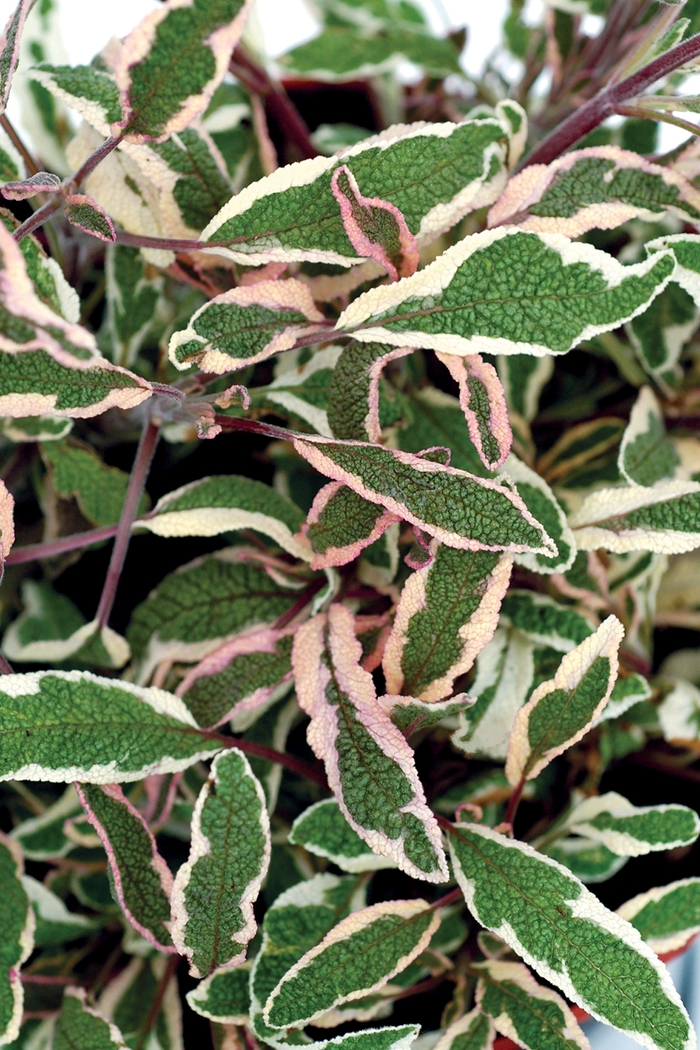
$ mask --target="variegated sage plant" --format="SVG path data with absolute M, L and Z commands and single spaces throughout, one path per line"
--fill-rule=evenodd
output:
M 58 38 L 56 0 L 19 0 L 0 42 L 0 569 L 3 565 L 0 708 L 0 1045 L 25 1050 L 248 1050 L 305 1046 L 313 1050 L 586 1050 L 585 1018 L 599 1018 L 651 1050 L 695 1050 L 697 1037 L 664 963 L 700 933 L 700 876 L 657 862 L 653 878 L 615 877 L 631 858 L 653 853 L 688 857 L 700 820 L 672 786 L 700 781 L 700 345 L 700 150 L 692 117 L 700 103 L 683 85 L 700 63 L 700 0 L 551 0 L 538 25 L 523 19 L 523 0 L 511 0 L 502 49 L 474 79 L 459 66 L 464 32 L 434 35 L 412 0 L 314 0 L 320 34 L 272 63 L 248 21 L 254 0 L 167 0 L 85 66 L 66 66 Z M 659 121 L 682 130 L 683 143 L 668 153 L 657 146 Z M 668 793 L 642 799 L 638 783 L 663 772 Z M 405 58 L 414 66 L 411 86 L 396 79 Z

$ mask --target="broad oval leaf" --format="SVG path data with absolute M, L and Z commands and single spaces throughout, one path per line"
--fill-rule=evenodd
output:
M 270 854 L 270 828 L 264 793 L 242 752 L 231 749 L 215 757 L 209 778 L 199 794 L 192 821 L 192 843 L 188 860 L 177 872 L 172 893 L 173 943 L 189 961 L 191 974 L 200 978 L 223 966 L 233 968 L 243 961 L 247 945 L 257 928 L 252 908 L 268 869 Z
M 342 605 L 333 604 L 329 611 L 302 625 L 295 637 L 292 657 L 299 703 L 311 718 L 306 737 L 317 756 L 324 761 L 330 785 L 346 820 L 372 850 L 391 860 L 413 877 L 432 882 L 443 882 L 448 876 L 438 825 L 426 802 L 409 744 L 377 703 L 373 677 L 360 666 L 362 647 L 356 637 L 352 613 Z
M 671 252 L 661 253 L 628 268 L 610 256 L 586 244 L 572 242 L 557 234 L 533 234 L 510 227 L 477 233 L 463 239 L 418 273 L 393 285 L 374 288 L 359 296 L 339 317 L 335 331 L 352 335 L 359 340 L 427 348 L 461 356 L 475 353 L 544 355 L 565 353 L 584 340 L 614 328 L 642 312 L 670 280 L 676 266 Z M 499 282 L 492 281 L 494 271 L 500 274 Z
M 0 944 L 0 1045 L 11 1043 L 18 1037 L 22 1017 L 24 997 L 20 973 L 21 964 L 31 955 L 34 943 L 35 915 L 22 880 L 24 869 L 22 853 L 17 841 L 0 832 L 0 877 L 3 890 L 0 915 L 4 935 Z
M 647 487 L 603 488 L 586 497 L 581 505 L 569 518 L 578 547 L 583 550 L 596 550 L 600 548 L 618 553 L 642 550 L 663 554 L 675 554 L 693 550 L 700 546 L 700 484 L 692 481 L 664 480 Z
M 605 908 L 567 869 L 524 843 L 506 837 L 486 827 L 462 823 L 452 829 L 450 844 L 456 877 L 475 919 L 508 943 L 534 971 L 599 1020 L 608 1023 L 651 1050 L 692 1050 L 697 1041 L 686 1011 L 665 967 L 629 923 Z
M 186 994 L 187 1002 L 195 1012 L 210 1020 L 229 1025 L 243 1025 L 249 1021 L 250 1011 L 250 963 L 244 963 L 232 969 L 228 968 L 217 969 Z
M 390 979 L 408 966 L 428 945 L 440 922 L 439 915 L 422 899 L 407 901 L 390 901 L 374 905 L 353 914 L 336 925 L 317 946 L 305 954 L 285 975 L 270 995 L 264 1009 L 264 1021 L 274 1029 L 309 1023 L 340 1004 L 360 998 L 383 987 Z
M 127 682 L 99 677 L 88 672 L 45 671 L 4 676 L 0 682 L 0 712 L 4 731 L 3 752 L 0 761 L 0 780 L 12 779 L 61 782 L 112 783 L 139 780 L 153 773 L 179 771 L 220 749 L 220 743 L 204 737 L 181 699 L 160 689 L 137 687 Z
M 392 859 L 379 855 L 371 850 L 347 821 L 335 799 L 327 799 L 308 807 L 293 823 L 289 833 L 289 842 L 302 846 L 309 852 L 328 859 L 342 870 L 351 873 L 358 873 L 397 867 Z
M 53 1050 L 126 1050 L 126 1045 L 120 1030 L 99 1011 L 87 1004 L 87 994 L 84 988 L 68 987 L 65 992 L 61 1011 L 57 1018 L 52 1045 Z
M 645 942 L 660 956 L 684 947 L 700 930 L 700 878 L 688 878 L 655 888 L 634 897 L 626 902 L 618 909 L 618 913 L 638 930 Z
M 654 851 L 670 849 L 689 844 L 695 841 L 700 833 L 700 819 L 694 810 L 676 804 L 636 807 L 616 792 L 608 792 L 602 795 L 589 797 L 575 807 L 566 819 L 566 827 L 574 833 L 602 843 L 609 851 L 622 856 L 639 856 Z
M 527 703 L 517 713 L 510 736 L 506 766 L 506 774 L 511 785 L 517 785 L 521 780 L 532 779 L 555 757 L 582 738 L 602 711 L 610 696 L 618 671 L 618 650 L 625 630 L 617 617 L 611 616 L 593 634 L 564 656 L 554 678 L 538 686 Z

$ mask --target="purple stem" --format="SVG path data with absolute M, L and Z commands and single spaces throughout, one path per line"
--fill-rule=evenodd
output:
M 519 170 L 533 164 L 549 164 L 610 116 L 615 114 L 619 105 L 636 96 L 660 79 L 700 56 L 700 34 L 696 34 L 660 56 L 622 81 L 606 86 L 597 95 L 574 112 L 547 136 L 539 145 L 535 147 L 519 166 Z
M 0 675 L 13 674 L 13 669 L 2 653 L 0 651 Z
M 187 239 L 165 238 L 134 234 L 123 231 L 116 231 L 116 243 L 137 247 L 149 247 L 182 252 L 200 250 L 211 247 L 229 247 L 232 241 L 219 242 L 211 241 L 203 242 L 196 239 Z
M 67 182 L 77 187 L 84 181 L 101 162 L 104 159 L 119 145 L 123 138 L 123 134 L 108 139 L 89 156 L 71 178 Z
M 20 225 L 13 233 L 14 239 L 19 242 L 25 236 L 40 226 L 54 213 L 62 206 L 62 199 L 53 198 L 42 206 Z
M 132 526 L 136 516 L 137 509 L 160 433 L 160 427 L 150 419 L 145 423 L 130 476 L 129 484 L 117 531 L 111 559 L 96 616 L 99 629 L 107 625 L 113 606 L 131 535 Z
M 28 545 L 12 549 L 5 560 L 5 564 L 20 564 L 39 559 L 52 557 L 67 552 L 79 549 L 110 538 L 116 535 L 119 525 L 111 525 L 63 537 L 53 541 Z

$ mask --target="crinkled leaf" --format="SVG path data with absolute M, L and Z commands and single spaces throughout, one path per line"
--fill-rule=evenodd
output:
M 382 372 L 390 362 L 413 352 L 412 348 L 392 348 L 380 343 L 361 343 L 353 341 L 344 347 L 333 372 L 329 390 L 327 416 L 332 435 L 340 439 L 378 442 L 381 437 L 380 408 Z
M 488 470 L 494 471 L 504 463 L 510 452 L 513 437 L 509 421 L 504 391 L 494 366 L 485 362 L 478 353 L 463 357 L 438 352 L 438 356 L 458 385 L 460 403 L 468 424 L 470 436 L 482 462 Z
M 435 1046 L 435 1050 L 492 1050 L 496 1035 L 496 1031 L 490 1018 L 477 1007 L 454 1022 L 447 1028 Z
M 126 496 L 129 480 L 128 473 L 106 464 L 92 447 L 70 440 L 49 442 L 41 448 L 42 456 L 50 472 L 55 494 L 64 499 L 76 498 L 82 514 L 97 527 L 115 524 L 119 521 Z M 140 500 L 139 512 L 144 513 L 148 507 L 148 498 L 145 494 Z
M 142 815 L 127 798 L 118 784 L 84 784 L 77 787 L 79 798 L 88 819 L 97 832 L 107 855 L 117 898 L 126 917 L 138 932 L 162 952 L 175 952 L 170 933 L 170 898 L 173 887 L 172 875 L 166 863 L 159 853 L 153 836 Z
M 637 807 L 615 792 L 608 792 L 602 795 L 589 797 L 574 808 L 567 818 L 565 826 L 574 833 L 602 843 L 613 853 L 623 856 L 639 856 L 654 851 L 670 849 L 694 842 L 700 833 L 700 820 L 694 810 L 677 804 Z
M 125 133 L 130 141 L 141 142 L 149 140 L 164 141 L 172 133 L 182 131 L 205 110 L 215 90 L 224 78 L 232 51 L 242 33 L 250 4 L 242 0 L 187 0 L 168 4 L 148 15 L 125 39 L 117 60 L 115 75 L 121 98 L 122 118 L 112 129 L 113 134 Z
M 22 32 L 27 15 L 35 0 L 19 0 L 15 10 L 10 16 L 0 39 L 0 114 L 4 113 L 10 93 L 11 83 L 19 58 L 19 46 Z
M 597 1018 L 629 1035 L 650 1050 L 678 1050 L 695 1047 L 695 1036 L 686 1012 L 665 967 L 629 923 L 608 910 L 567 869 L 528 846 L 481 825 L 458 824 L 449 837 L 456 876 L 474 918 L 508 943 L 539 975 L 563 991 L 566 996 Z
M 474 968 L 479 974 L 476 995 L 477 1005 L 491 1017 L 497 1030 L 527 1050 L 589 1050 L 590 1045 L 568 1005 L 556 992 L 539 984 L 523 964 L 508 961 L 494 960 L 478 964 Z
M 379 698 L 379 704 L 389 715 L 392 721 L 406 737 L 420 730 L 431 728 L 444 720 L 457 716 L 474 703 L 474 699 L 462 693 L 447 700 L 428 702 L 409 696 L 386 694 Z
M 87 916 L 69 911 L 64 902 L 43 883 L 25 874 L 22 878 L 22 884 L 31 902 L 35 914 L 36 926 L 34 936 L 34 944 L 38 947 L 53 946 L 88 936 L 96 927 L 95 922 Z
M 95 200 L 88 195 L 73 193 L 66 196 L 64 206 L 64 214 L 69 223 L 98 239 L 112 244 L 116 239 L 114 224 L 105 211 Z
M 35 915 L 22 880 L 24 868 L 21 850 L 16 840 L 0 832 L 0 873 L 3 890 L 0 912 L 3 934 L 0 944 L 0 1045 L 11 1043 L 17 1038 L 22 1017 L 24 997 L 19 968 L 32 952 L 34 941 Z
M 562 605 L 546 595 L 531 591 L 511 589 L 504 599 L 501 609 L 501 620 L 527 635 L 530 640 L 537 645 L 553 648 L 563 653 L 567 653 L 580 644 L 593 633 L 594 629 L 589 620 L 570 606 Z
M 295 279 L 274 281 L 261 281 L 256 284 L 234 288 L 208 301 L 191 318 L 187 328 L 174 333 L 170 340 L 169 355 L 173 365 L 182 370 L 197 362 L 202 371 L 224 373 L 255 363 L 294 346 L 296 340 L 310 334 L 324 317 L 316 308 L 306 285 Z
M 643 387 L 633 407 L 620 447 L 618 465 L 620 472 L 631 485 L 649 486 L 664 479 L 673 477 L 680 459 L 672 443 L 667 436 L 661 406 L 650 387 Z
M 391 901 L 373 905 L 344 919 L 327 934 L 321 943 L 306 953 L 285 975 L 270 995 L 264 1008 L 264 1022 L 275 1029 L 308 1023 L 339 1004 L 360 998 L 383 987 L 394 975 L 401 972 L 426 948 L 439 925 L 439 915 L 430 909 L 425 901 L 418 899 L 409 901 Z
M 540 474 L 533 470 L 511 453 L 503 465 L 503 473 L 513 481 L 517 492 L 535 519 L 541 523 L 556 546 L 558 552 L 556 556 L 543 554 L 523 553 L 516 556 L 516 563 L 537 573 L 548 575 L 565 572 L 570 568 L 576 555 L 575 539 L 565 513 L 550 487 Z
M 398 125 L 362 142 L 343 155 L 341 162 L 351 171 L 365 196 L 381 198 L 398 208 L 419 245 L 433 240 L 471 211 L 493 201 L 506 182 L 505 162 L 509 134 L 500 119 L 488 117 L 454 123 Z M 349 266 L 360 260 L 347 237 L 331 185 L 332 172 L 341 164 L 339 157 L 318 157 L 284 167 L 240 192 L 214 218 L 200 235 L 203 241 L 229 241 L 230 246 L 214 250 L 244 265 L 281 261 L 305 260 Z
M 610 696 L 618 671 L 618 650 L 625 630 L 617 617 L 611 616 L 593 634 L 564 656 L 554 678 L 539 685 L 525 706 L 518 711 L 513 724 L 506 763 L 506 774 L 510 783 L 515 786 L 522 779 L 533 779 L 554 758 L 582 738 L 602 711 Z
M 638 930 L 646 943 L 656 952 L 661 955 L 677 950 L 687 944 L 700 930 L 700 878 L 686 878 L 661 887 L 654 888 L 627 901 L 618 909 L 618 913 Z
M 618 856 L 601 843 L 590 839 L 578 837 L 560 838 L 541 848 L 544 853 L 568 869 L 585 884 L 595 884 L 606 881 L 619 871 L 627 862 L 629 858 Z
M 369 1028 L 353 1033 L 337 1036 L 329 1040 L 320 1041 L 306 1044 L 307 1050 L 365 1050 L 409 1050 L 414 1044 L 421 1027 L 417 1025 L 404 1025 L 399 1027 Z
M 396 867 L 396 863 L 392 860 L 374 853 L 350 825 L 343 814 L 337 801 L 330 799 L 313 804 L 295 820 L 289 834 L 289 842 L 302 846 L 311 853 L 328 859 L 344 871 L 358 873 Z
M 470 669 L 477 655 L 492 637 L 498 623 L 499 609 L 510 580 L 512 557 L 487 551 L 463 551 L 432 542 L 432 562 L 410 575 L 402 590 L 391 633 L 387 641 L 382 664 L 388 693 L 412 695 L 424 701 L 438 701 L 451 694 L 455 680 Z
M 516 224 L 522 229 L 540 232 L 559 233 L 575 239 L 593 228 L 611 229 L 635 218 L 651 221 L 662 218 L 667 212 L 687 221 L 700 220 L 700 194 L 690 181 L 671 168 L 652 163 L 634 152 L 610 145 L 585 148 L 567 153 L 548 165 L 531 165 L 512 178 L 504 192 L 489 213 L 489 225 Z
M 99 677 L 88 672 L 45 672 L 5 675 L 0 683 L 0 705 L 3 727 L 3 750 L 0 762 L 0 780 L 12 779 L 61 782 L 115 783 L 136 780 L 156 772 L 173 772 L 183 769 L 220 748 L 217 742 L 203 737 L 183 702 L 164 690 L 140 688 L 127 682 Z
M 330 785 L 345 819 L 373 851 L 388 858 L 413 877 L 433 882 L 445 881 L 447 873 L 438 827 L 426 803 L 423 789 L 415 769 L 413 753 L 404 738 L 377 703 L 373 677 L 360 666 L 363 651 L 355 635 L 353 616 L 343 605 L 333 604 L 327 614 L 321 614 L 305 624 L 296 633 L 292 656 L 299 704 L 311 718 L 306 737 L 317 756 L 324 761 Z
M 54 1050 L 116 1050 L 126 1050 L 126 1045 L 121 1033 L 115 1024 L 105 1018 L 102 1013 L 87 1004 L 87 994 L 84 988 L 68 987 L 65 992 L 61 1011 L 56 1022 L 52 1046 Z
M 391 525 L 400 519 L 397 515 L 374 502 L 370 502 L 351 488 L 339 481 L 333 481 L 323 487 L 316 495 L 303 529 L 312 551 L 311 566 L 316 569 L 347 564 L 379 539 Z
M 194 1011 L 204 1017 L 222 1024 L 247 1024 L 250 1013 L 250 963 L 244 963 L 233 969 L 223 968 L 214 971 L 186 995 L 187 1002 Z
M 200 792 L 192 819 L 192 843 L 188 860 L 177 872 L 172 894 L 172 939 L 180 953 L 187 957 L 192 976 L 202 977 L 222 966 L 233 968 L 244 960 L 247 944 L 257 931 L 252 908 L 268 869 L 270 854 L 270 829 L 264 794 L 243 753 L 234 748 L 215 757 L 208 780 Z
M 392 345 L 422 347 L 459 355 L 478 353 L 543 355 L 564 353 L 588 338 L 612 329 L 642 312 L 669 281 L 674 269 L 673 255 L 660 253 L 639 264 L 626 267 L 607 254 L 583 243 L 573 243 L 558 234 L 536 234 L 504 227 L 467 236 L 418 273 L 395 284 L 372 289 L 356 298 L 342 313 L 335 328 L 362 341 L 383 341 Z
M 700 484 L 691 481 L 663 480 L 648 487 L 604 488 L 592 493 L 569 518 L 578 547 L 583 550 L 594 550 L 601 548 L 618 553 L 641 550 L 665 554 L 673 554 L 693 550 L 700 545 Z
M 40 193 L 54 193 L 60 189 L 61 183 L 59 177 L 49 172 L 39 172 L 21 181 L 15 182 L 7 182 L 1 187 L 0 192 L 8 200 L 22 200 L 30 198 Z
M 374 37 L 343 27 L 330 26 L 312 40 L 295 48 L 279 59 L 284 69 L 293 75 L 334 83 L 363 78 L 393 71 L 402 60 L 413 62 L 432 76 L 441 77 L 461 72 L 457 49 L 451 41 L 438 39 L 424 32 L 409 30 L 405 24 L 390 27 Z

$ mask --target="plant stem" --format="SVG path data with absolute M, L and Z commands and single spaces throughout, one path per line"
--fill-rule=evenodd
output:
M 19 242 L 24 237 L 40 226 L 53 214 L 62 206 L 62 199 L 57 199 L 54 197 L 39 208 L 13 232 L 14 239 Z
M 0 675 L 13 674 L 13 669 L 2 653 L 0 651 Z
M 271 115 L 284 133 L 294 143 L 304 159 L 312 159 L 320 153 L 311 140 L 309 129 L 282 87 L 271 79 L 265 70 L 255 62 L 243 47 L 239 45 L 234 51 L 230 66 L 231 72 L 247 87 L 264 100 Z
M 533 164 L 549 164 L 609 117 L 618 112 L 618 107 L 656 82 L 700 55 L 700 34 L 696 34 L 660 56 L 622 81 L 605 87 L 593 98 L 575 111 L 547 136 L 519 165 L 519 170 Z
M 230 245 L 231 241 L 220 242 L 210 241 L 203 242 L 196 239 L 188 239 L 166 238 L 134 234 L 123 231 L 116 231 L 116 243 L 137 247 L 149 247 L 178 252 L 194 251 L 212 247 L 226 247 Z
M 244 752 L 280 765 L 315 783 L 325 790 L 329 791 L 327 780 L 324 773 L 318 768 L 304 761 L 293 756 L 240 737 L 231 737 L 212 731 L 206 731 L 201 735 L 220 741 L 226 748 L 236 748 Z
M 225 430 L 244 431 L 282 440 L 289 440 L 300 435 L 296 432 L 272 424 L 268 424 L 249 419 L 215 414 L 214 422 Z
M 430 905 L 430 910 L 437 910 L 448 906 L 461 900 L 463 896 L 462 891 L 459 887 L 456 887 Z
M 20 154 L 30 175 L 38 174 L 40 170 L 18 133 L 5 113 L 0 116 L 0 125 L 6 132 L 12 143 Z
M 146 1018 L 139 1034 L 135 1050 L 141 1050 L 149 1034 L 155 1025 L 170 981 L 175 974 L 181 959 L 179 955 L 174 954 L 169 957 Z
M 32 544 L 12 549 L 6 560 L 6 564 L 20 564 L 35 560 L 52 557 L 109 539 L 116 535 L 119 525 L 111 525 L 70 535 L 49 542 Z
M 113 606 L 117 588 L 123 567 L 139 502 L 148 473 L 160 432 L 159 426 L 149 419 L 144 426 L 131 473 L 125 500 L 116 535 L 116 539 L 96 616 L 99 629 L 107 625 Z
M 515 818 L 526 782 L 525 774 L 523 775 L 511 795 L 508 804 L 504 818 L 504 823 L 509 824 L 513 826 Z
M 124 135 L 119 135 L 108 139 L 89 156 L 87 158 L 80 167 L 66 183 L 79 187 L 82 183 L 92 172 L 122 141 Z

